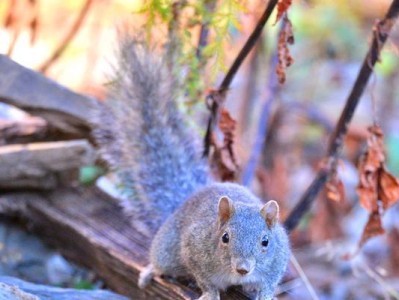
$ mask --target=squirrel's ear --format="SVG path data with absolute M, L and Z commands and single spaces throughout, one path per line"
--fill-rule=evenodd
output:
M 222 225 L 228 221 L 230 219 L 234 212 L 234 206 L 231 200 L 231 199 L 226 196 L 222 196 L 219 201 L 218 208 L 218 212 L 220 221 Z
M 264 218 L 269 228 L 271 228 L 278 222 L 279 216 L 279 207 L 278 203 L 274 200 L 270 200 L 263 206 L 260 212 L 261 212 L 261 214 Z

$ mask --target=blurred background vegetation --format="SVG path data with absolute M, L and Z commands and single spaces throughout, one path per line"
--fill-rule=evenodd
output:
M 217 86 L 251 32 L 266 4 L 265 0 L 233 0 L 219 1 L 212 7 L 212 1 L 181 1 L 177 9 L 181 24 L 171 40 L 171 27 L 175 26 L 176 13 L 172 1 L 140 0 L 75 0 L 65 1 L 43 0 L 2 0 L 0 4 L 0 53 L 6 54 L 19 63 L 34 70 L 41 70 L 45 75 L 74 90 L 101 99 L 106 99 L 107 74 L 111 73 L 118 41 L 118 31 L 127 30 L 149 41 L 156 52 L 161 48 L 172 51 L 171 60 L 175 74 L 180 79 L 182 106 L 198 123 L 199 132 L 204 132 L 207 113 L 204 103 L 207 91 Z M 295 63 L 286 70 L 286 83 L 277 86 L 272 100 L 268 99 L 270 75 L 275 72 L 272 62 L 276 52 L 279 24 L 273 25 L 275 16 L 267 24 L 261 40 L 246 60 L 235 78 L 227 95 L 226 105 L 237 123 L 236 145 L 241 170 L 245 170 L 255 141 L 262 111 L 266 102 L 270 111 L 261 162 L 248 183 L 257 194 L 266 199 L 273 198 L 282 203 L 284 216 L 290 211 L 313 178 L 322 162 L 329 135 L 342 109 L 370 43 L 375 20 L 383 17 L 391 1 L 387 0 L 298 0 L 293 2 L 288 14 L 293 26 L 295 45 L 288 46 Z M 399 175 L 398 47 L 399 43 L 399 32 L 396 26 L 393 31 L 350 126 L 338 171 L 345 187 L 345 199 L 339 203 L 327 200 L 324 193 L 293 235 L 294 252 L 322 299 L 372 299 L 388 297 L 398 299 L 399 276 L 399 210 L 396 204 L 383 218 L 387 234 L 372 240 L 354 260 L 345 260 L 341 257 L 356 250 L 368 213 L 360 207 L 356 190 L 358 182 L 357 163 L 365 148 L 368 127 L 375 121 L 381 126 L 385 134 L 388 167 L 394 175 Z M 204 20 L 209 23 L 210 33 L 208 42 L 203 47 L 201 56 L 196 55 L 201 24 Z M 287 296 L 293 299 L 308 299 L 308 293 L 292 287 Z M 60 46 L 65 48 L 58 58 L 46 66 L 45 64 Z M 73 30 L 80 15 L 81 23 Z M 66 37 L 72 32 L 71 38 L 65 42 Z

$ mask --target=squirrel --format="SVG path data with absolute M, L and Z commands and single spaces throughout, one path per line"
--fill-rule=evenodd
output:
M 94 134 L 103 157 L 117 174 L 121 188 L 126 194 L 120 204 L 136 229 L 152 239 L 148 264 L 139 275 L 139 288 L 145 288 L 154 276 L 193 277 L 203 293 L 199 300 L 220 300 L 219 291 L 234 285 L 240 285 L 246 290 L 255 292 L 257 300 L 272 299 L 276 288 L 287 268 L 290 252 L 289 239 L 284 229 L 279 223 L 279 207 L 276 201 L 271 200 L 264 204 L 245 187 L 234 183 L 219 183 L 213 180 L 204 158 L 189 126 L 179 110 L 175 101 L 176 82 L 162 57 L 156 56 L 143 44 L 127 37 L 121 41 L 119 53 L 119 64 L 110 85 L 109 98 L 105 103 L 100 103 L 96 111 L 97 127 Z

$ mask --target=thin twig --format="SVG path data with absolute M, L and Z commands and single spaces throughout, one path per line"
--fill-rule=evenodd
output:
M 300 287 L 302 285 L 301 280 L 300 278 L 296 278 L 289 281 L 279 284 L 278 289 L 275 296 L 279 296 L 285 294 L 290 294 L 290 292 L 296 288 Z
M 208 107 L 211 112 L 210 116 L 208 120 L 207 129 L 204 140 L 204 157 L 208 156 L 210 149 L 211 144 L 212 134 L 216 125 L 219 112 L 224 102 L 227 90 L 229 89 L 231 82 L 242 63 L 256 43 L 260 36 L 262 32 L 262 30 L 279 0 L 270 0 L 267 5 L 265 10 L 252 33 L 249 37 L 230 68 L 224 78 L 221 84 L 217 90 L 212 92 L 207 96 L 207 100 L 209 100 Z
M 29 25 L 31 30 L 31 37 L 30 42 L 32 46 L 36 41 L 38 32 L 39 16 L 39 11 L 38 4 L 37 0 L 30 0 L 31 8 L 32 12 L 33 10 L 33 15 L 31 21 Z
M 387 295 L 386 294 L 386 299 L 391 299 L 388 297 L 391 297 L 397 300 L 399 300 L 399 292 L 398 292 L 381 277 L 378 273 L 373 270 L 364 262 L 361 263 L 362 267 L 368 276 L 377 282 L 384 290 L 384 291 Z
M 7 51 L 7 56 L 10 57 L 12 56 L 16 43 L 16 42 L 18 38 L 20 33 L 20 29 L 19 28 L 15 30 L 13 34 L 12 38 Z
M 285 228 L 290 232 L 298 225 L 301 219 L 309 210 L 314 200 L 317 196 L 324 185 L 327 181 L 329 172 L 325 169 L 322 169 L 302 196 L 298 203 L 291 212 L 284 223 Z
M 292 254 L 290 258 L 290 260 L 293 265 L 294 266 L 308 291 L 310 295 L 311 299 L 315 300 L 319 300 L 319 298 L 316 293 L 307 276 L 300 265 L 295 256 Z
M 178 37 L 177 39 L 177 35 L 180 25 L 180 16 L 181 8 L 185 5 L 184 2 L 186 1 L 177 0 L 171 4 L 172 17 L 168 24 L 168 40 L 166 48 L 166 55 L 168 62 L 168 66 L 172 73 L 176 62 L 178 53 L 180 52 L 179 49 L 181 47 Z
M 272 105 L 274 100 L 275 100 L 278 89 L 278 80 L 276 70 L 279 60 L 278 53 L 278 49 L 276 46 L 275 52 L 271 56 L 269 75 L 267 83 L 266 98 L 263 104 L 259 121 L 258 128 L 255 139 L 255 143 L 253 147 L 252 146 L 252 151 L 246 167 L 243 173 L 242 181 L 245 186 L 249 185 L 252 180 L 255 173 L 262 150 L 265 146 L 265 137 L 267 133 L 270 114 Z M 278 37 L 281 33 L 284 30 L 287 18 L 283 18 L 280 27 Z
M 60 43 L 51 56 L 44 62 L 40 68 L 39 67 L 40 72 L 45 73 L 48 69 L 62 54 L 66 49 L 70 43 L 71 41 L 79 30 L 88 12 L 90 7 L 93 2 L 93 0 L 87 0 L 82 8 L 78 17 L 68 33 Z
M 259 120 L 258 125 L 258 129 L 255 138 L 255 142 L 252 148 L 251 154 L 245 169 L 243 173 L 242 181 L 245 186 L 250 184 L 254 176 L 259 159 L 260 155 L 265 144 L 265 138 L 268 128 L 271 109 L 273 102 L 276 97 L 276 95 L 278 88 L 277 76 L 275 70 L 278 60 L 277 53 L 273 53 L 271 60 L 266 94 L 266 98 L 263 103 Z
M 7 56 L 11 57 L 13 53 L 16 43 L 19 37 L 21 32 L 25 26 L 29 26 L 30 31 L 31 35 L 31 44 L 33 44 L 37 33 L 38 13 L 37 4 L 36 0 L 30 0 L 26 3 L 13 0 L 8 3 L 10 3 L 6 17 L 4 23 L 4 28 L 10 28 L 10 31 L 12 31 L 12 37 L 7 52 Z
M 251 115 L 253 111 L 253 107 L 255 103 L 258 99 L 258 90 L 257 90 L 261 66 L 263 59 L 263 40 L 262 35 L 257 42 L 255 46 L 252 54 L 248 63 L 249 66 L 247 71 L 247 75 L 245 79 L 245 87 L 243 88 L 245 92 L 241 99 L 243 99 L 240 104 L 238 122 L 240 131 L 239 135 L 242 136 L 246 133 L 251 122 Z
M 196 56 L 199 62 L 200 60 L 201 62 L 203 48 L 207 45 L 208 41 L 210 20 L 216 5 L 217 1 L 213 0 L 208 0 L 206 1 L 205 2 L 205 6 L 206 12 L 204 18 L 204 19 L 201 25 L 199 37 L 198 44 L 196 51 Z
M 396 20 L 399 14 L 399 0 L 394 0 L 391 5 L 384 19 L 379 22 L 373 38 L 372 43 L 363 63 L 353 87 L 349 95 L 344 108 L 338 121 L 330 140 L 326 155 L 328 164 L 325 168 L 321 169 L 312 183 L 288 217 L 284 224 L 288 231 L 292 231 L 298 224 L 302 216 L 307 213 L 318 194 L 328 179 L 331 169 L 331 163 L 338 157 L 343 144 L 344 138 L 347 132 L 348 126 L 352 118 L 357 105 L 364 90 L 373 71 L 373 68 L 379 57 L 382 48 L 387 39 L 388 35 Z
M 270 0 L 264 12 L 252 33 L 246 42 L 241 50 L 227 73 L 224 78 L 224 79 L 219 87 L 219 91 L 223 94 L 228 90 L 232 80 L 242 63 L 249 53 L 254 46 L 256 42 L 259 38 L 265 25 L 278 1 L 279 0 Z

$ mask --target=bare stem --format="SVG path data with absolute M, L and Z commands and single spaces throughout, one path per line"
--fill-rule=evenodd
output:
M 258 22 L 255 28 L 249 37 L 228 71 L 225 76 L 221 84 L 217 90 L 210 93 L 207 97 L 210 103 L 209 108 L 211 112 L 208 122 L 206 134 L 204 140 L 204 156 L 208 156 L 210 150 L 211 142 L 211 138 L 214 128 L 217 123 L 217 119 L 220 109 L 224 102 L 226 94 L 234 77 L 242 63 L 256 43 L 260 36 L 264 27 L 272 12 L 279 0 L 270 0 L 267 5 L 264 12 Z
M 243 173 L 242 180 L 243 184 L 247 186 L 250 184 L 254 176 L 259 160 L 260 155 L 262 151 L 265 146 L 265 137 L 267 133 L 271 110 L 272 105 L 276 95 L 278 88 L 277 76 L 275 70 L 277 63 L 277 53 L 273 53 L 271 59 L 268 82 L 267 85 L 266 98 L 262 104 L 261 113 L 258 124 L 258 129 L 255 138 L 255 142 L 252 148 L 251 154 L 245 169 Z
M 60 43 L 51 56 L 44 62 L 40 68 L 39 67 L 40 72 L 45 73 L 51 66 L 62 54 L 66 49 L 70 43 L 71 41 L 79 30 L 88 12 L 90 7 L 93 2 L 93 0 L 87 0 L 82 8 L 78 17 L 68 33 Z
M 326 161 L 330 162 L 336 159 L 342 147 L 345 135 L 346 135 L 348 126 L 352 118 L 361 96 L 373 71 L 374 65 L 378 61 L 381 50 L 387 39 L 390 31 L 394 24 L 399 14 L 399 0 L 394 0 L 391 5 L 384 19 L 378 22 L 374 31 L 374 35 L 371 45 L 351 91 L 348 97 L 344 108 L 338 121 L 330 140 L 326 155 Z M 321 169 L 309 187 L 302 196 L 300 200 L 288 217 L 284 224 L 288 231 L 292 231 L 298 224 L 303 215 L 307 213 L 319 192 L 327 181 L 331 170 L 331 165 L 326 168 Z
M 259 38 L 265 25 L 278 1 L 279 0 L 270 0 L 264 12 L 258 22 L 255 28 L 251 34 L 241 50 L 227 73 L 224 78 L 224 79 L 219 87 L 219 91 L 223 93 L 230 87 L 231 82 L 242 63 L 249 53 L 254 46 L 256 42 Z
M 207 45 L 208 41 L 209 31 L 209 26 L 211 15 L 212 15 L 216 5 L 217 1 L 213 0 L 209 0 L 205 2 L 205 6 L 206 12 L 204 19 L 201 25 L 199 37 L 198 44 L 196 51 L 196 55 L 199 62 L 202 56 L 202 52 L 203 48 Z

